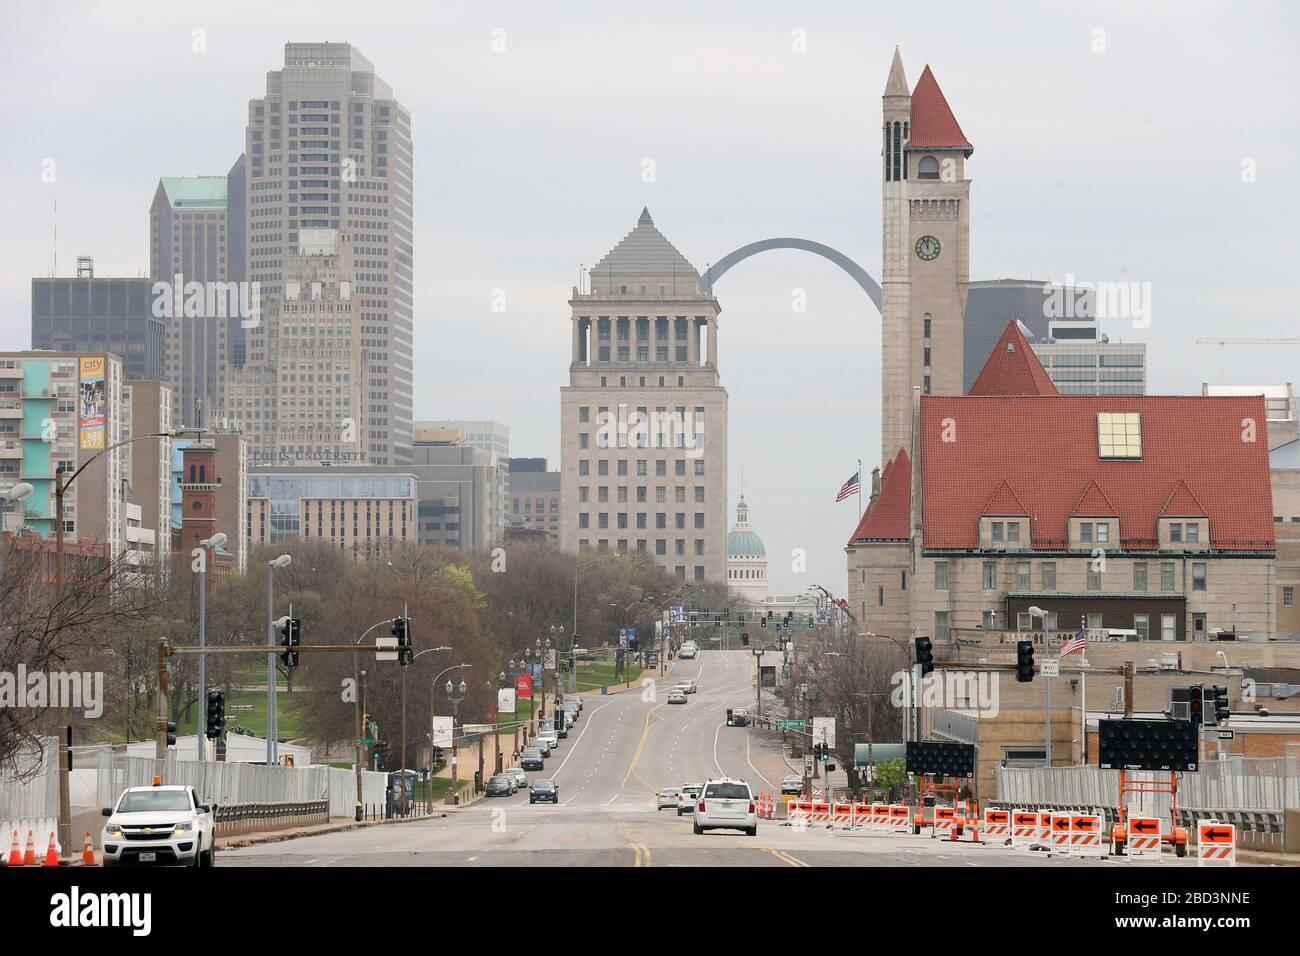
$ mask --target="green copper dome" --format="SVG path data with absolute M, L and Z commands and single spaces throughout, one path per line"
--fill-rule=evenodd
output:
M 766 554 L 762 539 L 749 527 L 747 505 L 742 494 L 737 507 L 737 524 L 729 533 L 727 539 L 727 557 L 758 558 L 765 558 Z

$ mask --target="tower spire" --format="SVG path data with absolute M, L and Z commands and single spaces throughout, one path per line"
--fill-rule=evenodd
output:
M 904 69 L 899 48 L 896 45 L 884 94 L 886 96 L 909 96 L 909 88 Z

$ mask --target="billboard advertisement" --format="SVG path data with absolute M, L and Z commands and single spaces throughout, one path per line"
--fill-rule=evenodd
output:
M 106 384 L 105 380 L 106 360 L 101 356 L 80 357 L 79 392 L 79 445 L 81 449 L 97 450 L 105 448 L 106 400 Z

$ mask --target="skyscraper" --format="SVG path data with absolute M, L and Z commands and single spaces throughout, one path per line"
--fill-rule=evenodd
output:
M 353 291 L 359 312 L 366 412 L 369 420 L 364 440 L 367 462 L 384 465 L 411 461 L 412 383 L 412 144 L 409 114 L 361 53 L 347 43 L 287 43 L 283 68 L 267 73 L 266 96 L 250 100 L 245 149 L 245 259 L 248 280 L 258 283 L 263 300 L 285 295 L 286 262 L 302 253 L 305 230 L 338 229 L 352 236 L 356 277 Z
M 882 229 L 883 233 L 882 462 L 892 461 L 900 448 L 911 449 L 912 390 L 919 387 L 925 394 L 958 395 L 963 393 L 963 325 L 969 279 L 970 185 L 963 166 L 974 150 L 961 129 L 928 65 L 910 94 L 900 54 L 896 48 L 883 98 Z
M 228 236 L 228 182 L 226 176 L 161 177 L 150 208 L 150 265 L 152 313 L 166 323 L 165 366 L 173 402 L 172 419 L 182 427 L 206 424 L 219 406 L 222 380 L 228 359 L 231 318 L 238 328 L 238 298 L 229 296 L 225 284 L 229 281 Z M 222 288 L 221 306 L 209 311 L 207 289 Z M 203 290 L 186 304 L 186 285 L 197 282 Z
M 728 397 L 718 374 L 717 332 L 720 309 L 716 299 L 700 290 L 700 274 L 656 227 L 644 208 L 634 229 L 590 271 L 590 291 L 573 290 L 570 383 L 561 389 L 561 546 L 567 550 L 601 549 L 649 552 L 662 567 L 689 580 L 726 581 L 726 490 Z

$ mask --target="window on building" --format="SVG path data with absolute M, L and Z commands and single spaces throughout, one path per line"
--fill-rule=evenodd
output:
M 1175 614 L 1169 613 L 1161 614 L 1161 641 L 1174 641 L 1177 637 L 1177 618 Z
M 1148 565 L 1144 562 L 1135 562 L 1133 566 L 1133 591 L 1143 592 L 1148 589 Z
M 1150 639 L 1150 616 L 1146 613 L 1135 613 L 1134 618 L 1134 627 L 1137 632 L 1139 640 L 1145 641 Z
M 1080 533 L 1080 542 L 1086 544 L 1091 544 L 1093 541 L 1093 530 L 1094 526 L 1092 522 L 1081 522 L 1079 527 Z
M 946 643 L 950 641 L 950 612 L 945 610 L 934 612 L 934 638 L 935 642 Z
M 1192 564 L 1192 590 L 1203 592 L 1207 590 L 1207 564 L 1198 562 Z
M 1171 592 L 1175 590 L 1175 566 L 1174 562 L 1161 562 L 1161 582 L 1160 589 L 1164 592 Z
M 985 561 L 983 564 L 983 590 L 996 590 L 996 562 L 992 561 Z
M 1008 543 L 1019 543 L 1020 539 L 1020 522 L 1007 522 L 1007 539 Z
M 1169 524 L 1170 539 L 1171 543 L 1181 543 L 1183 539 L 1183 523 L 1175 522 Z
M 1000 521 L 993 521 L 991 524 L 991 539 L 993 543 L 1002 543 L 1004 540 L 1004 523 Z
M 1016 589 L 1023 592 L 1031 589 L 1031 570 L 1029 562 L 1018 562 L 1016 568 Z
M 948 561 L 935 561 L 934 568 L 935 590 L 949 590 L 949 574 Z
M 1195 522 L 1188 522 L 1185 527 L 1186 533 L 1186 543 L 1191 544 L 1199 544 L 1199 524 Z
M 1102 577 L 1100 568 L 1095 565 L 1093 561 L 1089 561 L 1087 565 L 1087 589 L 1091 591 L 1100 591 L 1102 587 L 1101 579 Z
M 1056 581 L 1056 564 L 1053 562 L 1044 562 L 1041 566 L 1041 586 L 1043 591 L 1055 591 L 1057 586 Z
M 1096 543 L 1101 544 L 1105 544 L 1109 543 L 1109 528 L 1110 526 L 1108 522 L 1098 522 L 1096 526 Z
M 1284 586 L 1282 589 L 1282 605 L 1285 607 L 1294 607 L 1294 588 L 1291 586 Z
M 1100 458 L 1121 458 L 1130 459 L 1142 457 L 1140 412 L 1098 412 L 1098 445 Z

